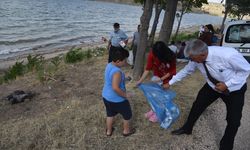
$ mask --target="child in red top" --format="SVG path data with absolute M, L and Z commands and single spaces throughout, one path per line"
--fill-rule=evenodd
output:
M 176 74 L 176 60 L 175 58 L 169 62 L 163 62 L 161 61 L 154 55 L 152 50 L 151 50 L 148 56 L 146 70 L 150 71 L 151 69 L 153 72 L 154 76 L 160 77 L 163 82 L 164 83 L 168 83 L 168 82 L 172 77 L 172 76 Z
M 143 74 L 137 83 L 137 85 L 138 85 L 144 81 L 144 80 L 148 75 L 150 71 L 153 71 L 154 76 L 158 77 L 158 80 L 154 80 L 155 82 L 159 82 L 163 81 L 163 85 L 164 84 L 168 83 L 172 76 L 176 74 L 176 57 L 174 53 L 166 46 L 164 42 L 160 41 L 159 41 L 154 44 L 152 49 L 149 53 L 147 61 L 147 65 L 145 70 Z M 149 111 L 146 116 L 147 117 L 148 117 L 150 121 L 155 122 L 158 120 L 155 120 L 155 113 L 152 113 L 152 111 Z M 149 117 L 153 117 L 152 119 Z
M 144 80 L 148 75 L 150 71 L 153 71 L 154 76 L 157 76 L 164 84 L 169 82 L 168 81 L 172 78 L 172 76 L 176 74 L 176 57 L 174 53 L 166 46 L 164 42 L 159 41 L 154 44 L 152 49 L 149 53 L 147 61 L 147 65 L 145 70 L 142 76 L 137 83 L 137 85 L 138 85 L 144 81 Z

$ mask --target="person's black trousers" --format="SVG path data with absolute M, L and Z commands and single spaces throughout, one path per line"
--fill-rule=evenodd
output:
M 111 45 L 110 49 L 108 50 L 109 52 L 108 59 L 108 63 L 112 62 L 111 56 L 113 51 L 115 51 L 113 49 L 115 48 Z
M 226 117 L 227 123 L 227 127 L 226 127 L 224 135 L 220 142 L 220 150 L 231 150 L 233 149 L 234 139 L 236 135 L 239 125 L 240 127 L 240 122 L 242 115 L 242 111 L 244 103 L 244 96 L 247 89 L 247 85 L 245 83 L 241 88 L 241 89 L 236 91 L 230 92 L 230 94 L 229 95 L 225 95 L 221 93 L 219 93 L 214 90 L 206 83 L 200 90 L 198 94 L 194 103 L 193 104 L 187 120 L 183 127 L 186 131 L 192 131 L 194 125 L 197 120 L 204 110 L 212 103 L 220 97 L 226 105 L 227 113 Z
M 115 47 L 111 45 L 109 49 L 108 63 L 112 62 L 112 58 L 111 58 L 113 54 L 113 53 L 116 49 L 118 47 Z

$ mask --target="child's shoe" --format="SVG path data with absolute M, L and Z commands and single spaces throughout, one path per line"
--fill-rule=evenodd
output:
M 149 122 L 150 121 L 154 123 L 158 122 L 158 117 L 157 119 L 156 113 L 152 113 L 154 114 L 149 118 Z
M 148 120 L 154 113 L 151 109 L 149 112 L 145 113 L 145 116 Z

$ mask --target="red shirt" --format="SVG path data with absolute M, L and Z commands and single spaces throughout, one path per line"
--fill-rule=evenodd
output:
M 155 76 L 162 77 L 168 73 L 170 73 L 170 77 L 169 77 L 162 82 L 164 83 L 168 83 L 169 81 L 172 77 L 172 76 L 176 74 L 176 59 L 175 59 L 171 62 L 170 63 L 166 63 L 160 62 L 160 60 L 155 56 L 154 55 L 152 51 L 152 49 L 149 53 L 148 57 L 147 62 L 146 70 L 152 70 L 154 75 Z

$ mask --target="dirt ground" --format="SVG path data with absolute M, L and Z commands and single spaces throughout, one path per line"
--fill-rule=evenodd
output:
M 219 100 L 212 105 L 205 111 L 196 124 L 192 135 L 172 136 L 169 131 L 180 127 L 184 123 L 197 92 L 204 83 L 203 79 L 199 72 L 195 72 L 192 76 L 186 78 L 183 82 L 175 84 L 172 89 L 176 91 L 177 95 L 174 101 L 179 106 L 181 113 L 180 118 L 168 130 L 161 129 L 158 123 L 152 123 L 144 118 L 144 113 L 149 110 L 149 106 L 141 91 L 134 87 L 134 80 L 127 84 L 127 89 L 134 92 L 135 96 L 130 101 L 133 112 L 133 119 L 132 124 L 137 130 L 135 134 L 128 137 L 122 137 L 122 125 L 121 116 L 116 116 L 114 126 L 116 129 L 111 137 L 106 137 L 105 132 L 105 111 L 101 96 L 103 81 L 103 74 L 105 66 L 107 60 L 107 56 L 103 56 L 72 65 L 65 65 L 61 66 L 55 77 L 56 80 L 41 84 L 33 72 L 7 84 L 0 85 L 0 98 L 4 97 L 15 90 L 19 90 L 32 91 L 38 93 L 32 100 L 26 100 L 25 102 L 13 105 L 9 104 L 7 100 L 0 100 L 0 149 L 3 150 L 11 149 L 15 150 L 20 149 L 80 149 L 88 150 L 90 149 L 103 150 L 107 149 L 111 150 L 116 149 L 123 150 L 127 149 L 146 150 L 214 150 L 218 149 L 219 141 L 223 134 L 226 125 L 225 118 L 225 107 L 223 102 Z M 235 150 L 246 150 L 250 149 L 250 128 L 249 130 L 250 122 L 249 116 L 250 110 L 250 93 L 248 89 L 246 93 L 245 105 L 243 113 L 242 124 L 235 139 Z M 178 63 L 178 69 L 183 67 L 186 63 Z M 130 67 L 126 67 L 124 72 L 131 73 Z

